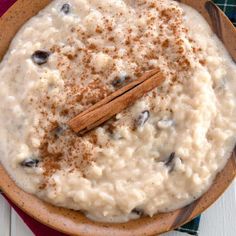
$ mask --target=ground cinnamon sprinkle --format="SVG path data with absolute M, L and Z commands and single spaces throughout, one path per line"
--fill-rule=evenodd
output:
M 111 26 L 109 26 L 107 27 L 108 31 L 112 31 L 113 30 Z
M 199 60 L 200 64 L 204 66 L 206 64 L 206 60 L 202 59 L 203 60 Z
M 98 47 L 94 44 L 90 44 L 88 48 L 91 50 L 94 50 Z
M 52 175 L 54 173 L 61 168 L 60 161 L 63 155 L 62 153 L 52 153 L 48 151 L 48 144 L 46 140 L 45 143 L 41 144 L 40 148 L 39 149 L 39 154 L 42 159 L 42 166 L 44 170 L 43 176 L 45 177 L 45 178 L 42 184 L 41 182 L 40 189 L 41 189 L 45 188 L 47 185 L 47 181 L 48 177 Z
M 169 45 L 169 40 L 167 38 L 162 44 L 163 49 L 164 48 L 167 48 Z
M 92 144 L 96 145 L 98 141 L 98 138 L 95 132 L 91 132 L 90 136 L 89 137 L 90 140 Z
M 155 8 L 156 6 L 156 4 L 154 2 L 150 4 L 149 7 L 150 8 Z
M 97 33 L 101 34 L 103 32 L 101 28 L 99 27 L 97 27 L 96 30 Z
M 115 27 L 111 20 L 104 18 L 104 26 L 97 26 L 94 30 L 95 39 L 80 26 L 73 26 L 70 31 L 73 33 L 67 39 L 67 45 L 53 45 L 50 49 L 56 59 L 56 66 L 63 81 L 63 87 L 60 91 L 57 100 L 45 93 L 45 99 L 39 102 L 38 107 L 42 117 L 41 124 L 45 130 L 45 134 L 42 138 L 39 153 L 44 171 L 44 180 L 40 187 L 43 189 L 48 185 L 48 180 L 55 172 L 64 168 L 68 168 L 70 172 L 77 171 L 83 172 L 90 163 L 96 159 L 93 154 L 95 147 L 100 146 L 98 137 L 95 130 L 83 137 L 79 137 L 70 130 L 63 127 L 66 122 L 75 115 L 91 106 L 107 96 L 116 89 L 114 80 L 124 79 L 130 78 L 128 82 L 140 76 L 147 70 L 153 69 L 158 66 L 169 69 L 165 73 L 167 83 L 169 87 L 162 87 L 147 96 L 150 100 L 151 111 L 157 109 L 152 102 L 153 98 L 160 97 L 160 100 L 164 100 L 166 96 L 176 84 L 182 83 L 181 77 L 191 72 L 191 65 L 188 54 L 193 53 L 197 54 L 200 50 L 193 46 L 192 49 L 185 49 L 184 45 L 183 35 L 186 35 L 187 29 L 183 27 L 182 21 L 183 21 L 182 13 L 176 8 L 172 6 L 164 8 L 155 3 L 152 3 L 136 14 L 142 18 L 143 14 L 147 16 L 145 27 L 139 25 L 135 28 L 128 28 L 125 32 L 125 36 L 121 39 L 115 32 Z M 114 133 L 115 131 L 125 121 L 111 120 L 104 127 L 109 135 Z M 126 78 L 121 76 L 122 72 L 118 66 L 121 61 L 125 62 L 128 66 Z M 94 55 L 102 55 L 105 64 L 99 68 L 99 56 L 96 62 L 94 62 Z M 59 126 L 57 133 L 51 131 L 51 127 Z M 158 26 L 159 33 L 155 35 L 156 30 L 152 29 Z M 121 46 L 117 47 L 116 42 L 122 41 Z M 191 39 L 188 39 L 192 46 L 195 42 Z M 51 125 L 45 125 L 43 120 L 45 120 Z M 205 61 L 201 60 L 198 62 L 204 65 Z M 152 15 L 149 11 L 153 11 L 157 15 Z M 49 112 L 44 108 L 49 106 Z M 170 41 L 169 35 L 174 36 Z M 102 44 L 99 40 L 105 40 Z M 166 54 L 166 49 L 170 52 Z M 36 132 L 40 132 L 39 128 Z

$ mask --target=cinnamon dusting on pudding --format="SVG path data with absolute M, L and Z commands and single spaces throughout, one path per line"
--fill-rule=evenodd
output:
M 183 77 L 190 74 L 192 69 L 188 58 L 190 55 L 194 59 L 196 52 L 185 48 L 184 42 L 182 38 L 188 30 L 182 25 L 182 13 L 177 7 L 170 5 L 168 8 L 156 7 L 157 3 L 150 3 L 149 8 L 156 12 L 156 17 L 149 15 L 148 9 L 142 9 L 144 15 L 146 13 L 149 19 L 145 29 L 139 26 L 135 29 L 129 28 L 125 33 L 125 37 L 121 46 L 124 53 L 120 54 L 116 44 L 119 34 L 114 33 L 113 24 L 109 19 L 104 18 L 104 27 L 97 26 L 94 33 L 108 38 L 109 46 L 105 44 L 99 44 L 92 40 L 92 35 L 79 27 L 73 26 L 71 29 L 72 34 L 67 38 L 67 45 L 52 45 L 51 50 L 56 60 L 56 67 L 60 72 L 63 82 L 57 103 L 52 104 L 51 112 L 55 117 L 50 117 L 50 109 L 46 113 L 44 107 L 48 105 L 53 98 L 45 92 L 45 99 L 38 101 L 38 108 L 44 119 L 50 122 L 57 120 L 65 124 L 71 118 L 106 97 L 117 88 L 111 85 L 114 78 L 119 79 L 120 70 L 117 66 L 118 60 L 125 60 L 128 65 L 136 64 L 134 68 L 129 68 L 132 80 L 134 80 L 146 71 L 154 68 L 160 65 L 164 68 L 164 74 L 170 86 L 168 90 L 164 89 L 147 96 L 153 110 L 157 109 L 153 104 L 152 97 L 160 96 L 163 100 L 171 91 L 171 87 L 180 82 L 181 83 Z M 90 162 L 94 147 L 98 146 L 97 141 L 96 131 L 83 137 L 78 137 L 68 129 L 58 137 L 47 135 L 41 140 L 40 155 L 42 159 L 42 163 L 45 179 L 48 178 L 61 168 L 70 163 L 72 169 L 81 171 L 80 164 L 85 168 Z M 154 35 L 153 28 L 159 25 L 159 31 L 158 35 Z M 44 127 L 46 135 L 50 131 L 49 126 Z M 169 34 L 174 35 L 174 40 L 169 40 Z M 121 121 L 116 122 L 117 127 L 125 122 Z M 146 44 L 147 38 L 150 42 L 150 48 Z M 78 68 L 78 63 L 82 62 L 83 66 Z M 47 150 L 53 145 L 52 152 Z M 133 126 L 131 121 L 130 126 L 131 131 Z M 194 44 L 192 38 L 190 43 Z

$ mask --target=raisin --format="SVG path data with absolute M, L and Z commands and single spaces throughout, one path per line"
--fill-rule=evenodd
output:
M 134 208 L 132 211 L 132 213 L 133 213 L 140 216 L 144 215 L 144 214 L 143 210 L 138 208 Z
M 112 85 L 117 88 L 118 88 L 125 85 L 126 83 L 130 81 L 131 77 L 128 75 L 124 73 L 125 74 L 122 74 L 118 76 L 117 75 L 113 81 L 112 80 Z
M 38 50 L 34 52 L 31 57 L 34 63 L 38 65 L 41 65 L 47 63 L 48 59 L 50 55 L 50 52 L 49 52 L 45 50 Z
M 142 126 L 146 123 L 150 116 L 150 112 L 147 110 L 146 110 L 142 112 L 139 116 L 136 122 L 137 127 L 138 126 Z
M 63 4 L 60 11 L 64 13 L 64 14 L 68 14 L 70 11 L 70 5 L 68 3 L 64 3 L 66 4 Z
M 53 130 L 52 129 L 52 134 L 53 134 L 55 138 L 59 138 L 59 136 L 61 136 L 64 132 L 64 128 L 59 126 L 57 127 Z
M 21 166 L 29 168 L 33 168 L 37 167 L 40 161 L 38 159 L 34 158 L 29 158 L 25 159 L 25 160 L 21 162 Z
M 169 169 L 170 173 L 172 170 L 173 172 L 174 166 L 175 152 L 172 152 L 169 156 L 167 160 L 166 160 L 164 164 L 171 169 Z

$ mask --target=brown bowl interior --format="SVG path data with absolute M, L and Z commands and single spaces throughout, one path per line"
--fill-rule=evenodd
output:
M 79 212 L 62 208 L 56 207 L 42 201 L 18 188 L 0 164 L 0 187 L 7 196 L 19 207 L 28 214 L 40 222 L 52 228 L 71 235 L 92 236 L 96 235 L 99 236 L 121 236 L 140 236 L 157 234 L 171 230 L 187 222 L 197 216 L 207 208 L 224 192 L 236 175 L 236 148 L 235 148 L 230 159 L 224 169 L 219 173 L 210 189 L 200 198 L 191 204 L 181 209 L 168 213 L 158 214 L 151 218 L 145 217 L 125 223 L 118 224 L 104 223 L 99 223 L 91 221 Z M 6 52 L 12 39 L 21 26 L 41 9 L 47 5 L 52 0 L 18 0 L 8 11 L 5 15 L 0 18 L 0 61 Z M 236 62 L 236 51 L 231 41 L 236 38 L 236 30 L 224 14 L 213 4 L 207 0 L 182 0 L 181 2 L 188 4 L 198 10 L 206 19 L 214 31 L 223 42 L 234 60 Z

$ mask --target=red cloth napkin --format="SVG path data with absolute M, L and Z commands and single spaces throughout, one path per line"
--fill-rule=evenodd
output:
M 0 0 L 0 17 L 4 14 L 11 5 L 17 1 L 15 0 Z

